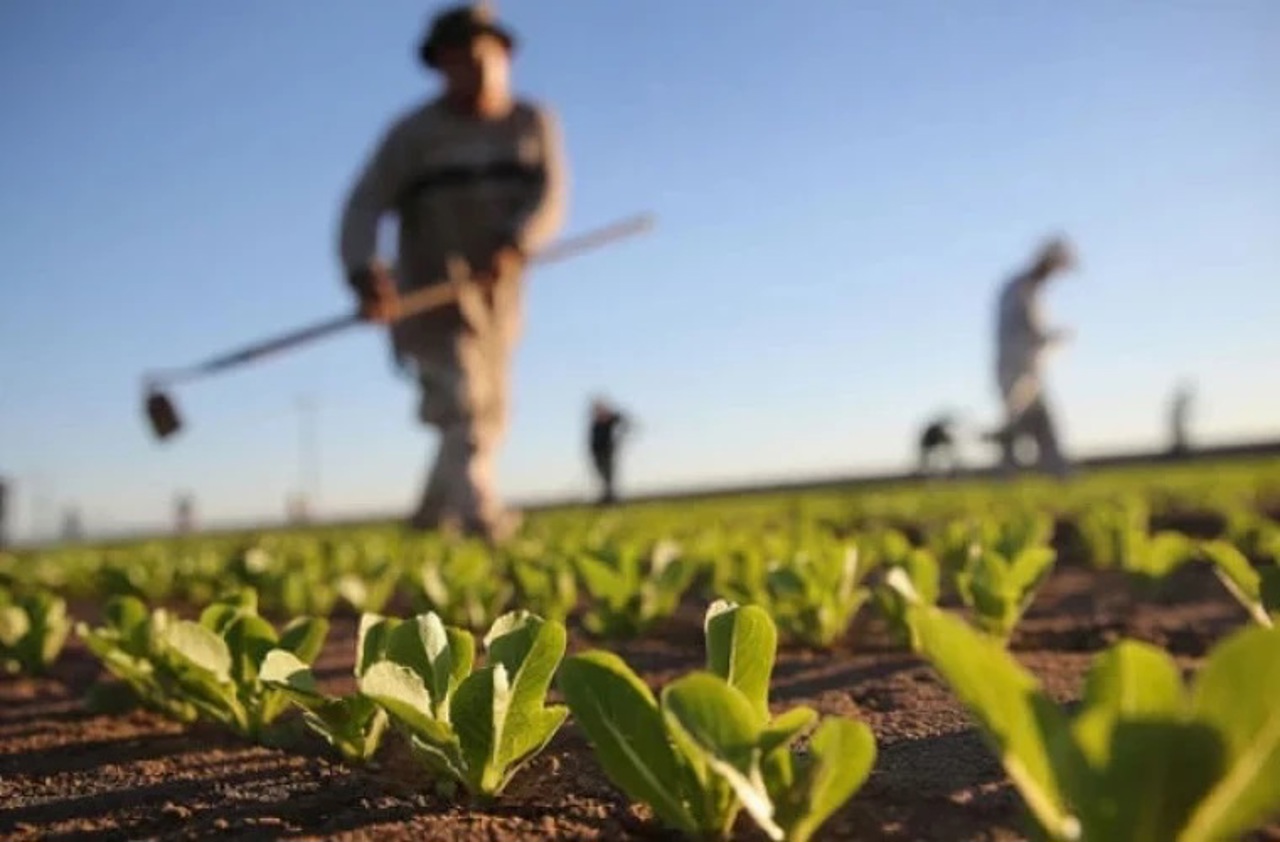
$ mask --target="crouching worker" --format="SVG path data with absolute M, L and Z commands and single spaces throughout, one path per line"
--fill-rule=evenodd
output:
M 556 235 L 562 222 L 565 187 L 560 140 L 553 116 L 544 107 L 514 98 L 510 85 L 510 61 L 516 45 L 514 36 L 479 7 L 455 7 L 436 16 L 420 45 L 420 59 L 443 83 L 442 93 L 401 116 L 384 134 L 349 195 L 341 223 L 340 254 L 365 319 L 389 325 L 396 358 L 421 386 L 420 420 L 439 431 L 438 449 L 419 504 L 408 523 L 416 529 L 447 528 L 497 541 L 510 536 L 519 518 L 504 508 L 495 487 L 495 461 L 507 426 L 510 363 L 520 333 L 522 281 L 527 259 Z M 398 320 L 400 295 L 452 279 L 467 279 L 469 292 L 456 304 Z M 397 270 L 394 274 L 376 255 L 378 225 L 386 214 L 395 214 L 399 225 Z

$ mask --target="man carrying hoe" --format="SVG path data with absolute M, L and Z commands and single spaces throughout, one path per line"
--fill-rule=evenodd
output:
M 507 424 L 510 358 L 520 333 L 522 278 L 527 259 L 556 235 L 562 222 L 566 188 L 559 131 L 547 109 L 513 97 L 508 76 L 516 39 L 481 7 L 461 6 L 436 15 L 420 45 L 419 58 L 444 82 L 441 94 L 399 118 L 384 135 L 349 195 L 341 222 L 340 255 L 365 319 L 390 325 L 395 358 L 416 377 L 421 387 L 420 420 L 440 431 L 438 453 L 410 525 L 421 530 L 442 527 L 493 540 L 504 540 L 518 525 L 518 517 L 504 508 L 494 486 L 495 458 Z M 467 280 L 467 292 L 458 303 L 397 321 L 400 294 L 455 279 Z M 395 213 L 399 223 L 399 261 L 395 274 L 376 256 L 377 226 L 386 213 Z

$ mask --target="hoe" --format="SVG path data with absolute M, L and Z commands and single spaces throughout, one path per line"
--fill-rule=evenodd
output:
M 160 440 L 168 439 L 182 428 L 183 422 L 176 405 L 166 390 L 176 384 L 207 377 L 340 332 L 363 323 L 357 312 L 331 318 L 262 340 L 185 368 L 150 374 L 144 379 L 145 413 L 153 434 Z M 531 259 L 531 265 L 544 265 L 564 260 L 652 228 L 653 218 L 648 214 L 642 214 L 563 240 Z M 401 298 L 399 320 L 457 301 L 466 278 L 456 273 L 449 280 L 405 295 Z

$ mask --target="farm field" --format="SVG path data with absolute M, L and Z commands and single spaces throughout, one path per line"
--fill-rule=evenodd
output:
M 13 553 L 0 559 L 0 581 L 15 606 L 34 593 L 66 601 L 66 642 L 33 654 L 14 619 L 0 623 L 13 674 L 0 676 L 0 837 L 11 839 L 258 837 L 479 840 L 530 839 L 679 839 L 682 834 L 601 766 L 599 722 L 629 729 L 622 706 L 600 703 L 604 718 L 583 719 L 585 696 L 620 700 L 579 679 L 593 649 L 615 653 L 660 699 L 705 771 L 740 763 L 663 694 L 709 665 L 715 599 L 764 610 L 718 609 L 735 659 L 764 658 L 758 624 L 777 629 L 777 655 L 767 682 L 769 717 L 806 705 L 819 716 L 866 723 L 877 747 L 864 782 L 810 833 L 823 840 L 1012 840 L 1030 838 L 1055 809 L 1029 809 L 1027 781 L 1014 784 L 994 744 L 1025 760 L 1035 749 L 1012 725 L 1022 709 L 996 710 L 1003 687 L 1031 693 L 1011 671 L 1019 664 L 1063 717 L 1094 704 L 1085 686 L 1092 663 L 1122 640 L 1142 641 L 1166 653 L 1190 682 L 1220 660 L 1242 722 L 1255 714 L 1259 724 L 1243 749 L 1230 741 L 1244 726 L 1224 725 L 1219 759 L 1225 781 L 1239 754 L 1266 743 L 1251 835 L 1201 836 L 1215 788 L 1144 790 L 1131 780 L 1188 761 L 1157 740 L 1125 744 L 1118 729 L 1109 738 L 1140 759 L 1110 786 L 1136 802 L 1184 800 L 1187 814 L 1130 826 L 1085 799 L 1065 775 L 1054 775 L 1061 805 L 1099 839 L 1280 839 L 1280 792 L 1265 776 L 1280 769 L 1280 722 L 1272 704 L 1280 679 L 1273 622 L 1280 568 L 1280 461 L 1237 461 L 1090 472 L 1063 485 L 1045 481 L 935 483 L 640 505 L 610 512 L 559 510 L 534 516 L 519 543 L 501 552 L 403 535 L 393 526 L 236 535 Z M 567 719 L 492 798 L 464 774 L 452 785 L 406 736 L 428 734 L 370 677 L 396 660 L 391 644 L 364 664 L 373 627 L 361 614 L 400 618 L 435 611 L 444 626 L 484 633 L 501 615 L 520 608 L 546 619 L 535 637 L 564 620 L 566 658 L 549 684 L 548 705 L 568 704 Z M 125 604 L 222 629 L 240 677 L 238 641 L 205 610 L 218 596 L 246 586 L 276 629 L 301 616 L 327 618 L 328 627 L 297 625 L 299 671 L 309 664 L 320 694 L 384 701 L 391 723 L 362 759 L 343 760 L 300 716 L 301 705 L 280 695 L 278 716 L 253 720 L 248 684 L 238 685 L 225 702 L 191 688 L 193 655 L 160 623 L 148 692 L 123 693 L 124 658 L 104 670 L 103 629 L 124 629 Z M 768 823 L 737 803 L 752 792 L 725 783 L 732 839 L 767 839 Z M 1143 648 L 1109 662 L 1124 680 L 1155 687 L 1162 677 Z M 797 739 L 794 762 L 842 765 L 820 745 L 821 729 Z M 28 627 L 59 626 L 57 609 L 28 607 Z M 488 698 L 456 689 L 453 722 L 464 732 L 463 707 Z M 1252 641 L 1253 657 L 1214 658 L 1222 643 Z M 780 834 L 800 836 L 770 782 Z M 754 701 L 741 669 L 720 682 Z M 267 682 L 268 660 L 254 654 L 254 674 Z M 241 601 L 225 617 L 257 613 Z M 1117 721 L 1136 713 L 1120 704 Z

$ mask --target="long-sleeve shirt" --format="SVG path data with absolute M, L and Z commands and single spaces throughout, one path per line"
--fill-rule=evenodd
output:
M 349 273 L 367 267 L 376 259 L 378 228 L 383 216 L 394 211 L 399 220 L 397 283 L 404 292 L 447 280 L 448 259 L 456 256 L 478 272 L 501 244 L 513 243 L 527 254 L 535 253 L 556 235 L 564 219 L 566 172 L 557 122 L 548 108 L 518 100 L 506 116 L 492 120 L 457 114 L 435 99 L 396 120 L 374 150 L 349 195 L 342 217 L 339 250 L 343 266 Z M 457 308 L 446 308 L 410 320 L 413 332 L 448 332 L 462 325 Z
M 1029 275 L 1018 275 L 1006 283 L 999 297 L 997 320 L 997 379 L 1001 391 L 1009 401 L 1018 392 L 1015 403 L 1022 404 L 1033 398 L 1040 390 L 1039 375 L 1043 353 L 1054 341 L 1054 334 L 1044 324 L 1038 286 Z

